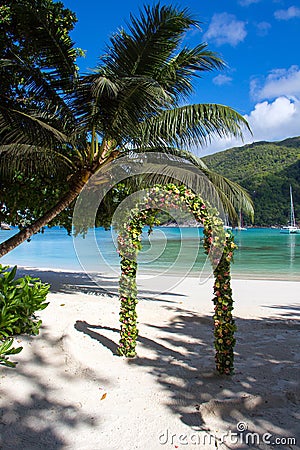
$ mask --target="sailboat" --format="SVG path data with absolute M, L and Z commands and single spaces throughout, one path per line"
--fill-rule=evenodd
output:
M 300 227 L 299 229 L 296 225 L 294 209 L 292 191 L 292 187 L 290 184 L 290 224 L 287 226 L 283 226 L 280 230 L 281 233 L 290 234 L 296 234 L 300 233 Z
M 243 226 L 242 215 L 242 213 L 240 209 L 239 215 L 239 219 L 238 226 L 234 228 L 236 229 L 234 230 L 242 231 L 246 231 L 247 229 L 247 228 Z
M 225 217 L 224 224 L 223 228 L 225 229 L 223 230 L 232 230 L 232 226 L 229 223 L 228 214 L 226 214 Z

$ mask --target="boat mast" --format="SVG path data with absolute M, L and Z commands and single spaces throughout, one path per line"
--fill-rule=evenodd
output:
M 290 194 L 291 210 L 290 208 L 291 214 L 290 222 L 291 226 L 295 227 L 296 225 L 295 220 L 295 216 L 293 202 L 292 191 L 292 187 L 290 184 Z

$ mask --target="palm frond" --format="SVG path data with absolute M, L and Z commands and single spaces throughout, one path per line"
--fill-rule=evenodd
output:
M 194 146 L 202 146 L 210 142 L 214 136 L 222 138 L 232 136 L 242 138 L 242 134 L 243 128 L 251 131 L 247 122 L 241 115 L 231 108 L 223 105 L 213 104 L 194 104 L 163 111 L 156 116 L 151 118 L 140 124 L 140 128 L 141 144 L 151 145 L 155 146 L 160 145 L 190 148 Z
M 94 75 L 91 77 L 85 77 L 85 86 L 91 86 L 91 94 L 93 98 L 98 99 L 104 96 L 108 98 L 115 98 L 119 91 L 119 87 L 117 82 L 115 82 L 111 79 L 103 74 L 98 76 Z
M 75 62 L 77 56 L 77 52 L 71 39 L 65 32 L 64 25 L 65 27 L 64 19 L 68 17 L 69 25 L 74 18 L 68 9 L 61 10 L 61 4 L 46 6 L 44 0 L 33 0 L 23 5 L 20 1 L 14 5 L 14 14 L 22 18 L 19 24 L 19 32 L 28 43 L 35 49 L 35 53 L 39 55 L 39 67 L 43 70 L 47 71 L 49 77 L 56 82 L 56 89 L 70 90 L 77 75 L 77 68 Z M 60 21 L 63 26 L 58 26 Z M 62 11 L 62 18 L 60 15 Z
M 97 75 L 86 77 L 79 83 L 79 87 L 74 96 L 74 106 L 78 116 L 80 125 L 84 129 L 90 129 L 95 126 L 99 135 L 105 130 L 105 134 L 121 142 L 124 137 L 131 137 L 138 129 L 140 122 L 151 115 L 155 114 L 165 106 L 168 106 L 170 98 L 162 87 L 153 79 L 143 76 L 139 76 L 123 77 L 116 80 L 111 80 L 101 73 Z
M 169 147 L 167 147 L 153 149 L 153 148 L 144 149 L 144 155 L 139 153 L 135 156 L 136 160 L 140 162 L 145 171 L 144 175 L 140 177 L 140 186 L 144 185 L 151 186 L 154 184 L 166 184 L 172 182 L 176 184 L 184 184 L 203 197 L 203 199 L 212 203 L 222 214 L 222 210 L 226 214 L 233 223 L 237 223 L 239 210 L 243 210 L 252 219 L 254 214 L 253 203 L 248 193 L 242 187 L 219 174 L 209 169 L 202 160 L 190 152 L 185 150 Z
M 193 87 L 191 82 L 193 77 L 199 77 L 202 71 L 211 71 L 215 69 L 221 69 L 224 67 L 224 63 L 220 57 L 216 53 L 212 52 L 207 49 L 207 44 L 203 43 L 191 49 L 185 47 L 178 53 L 169 60 L 165 62 L 157 72 L 156 79 L 161 85 L 177 99 L 185 97 L 193 92 Z
M 173 6 L 161 6 L 157 4 L 152 7 L 148 6 L 144 6 L 144 11 L 140 11 L 140 18 L 130 15 L 129 33 L 122 29 L 119 33 L 115 34 L 111 39 L 111 44 L 106 53 L 101 59 L 103 64 L 113 73 L 122 74 L 123 76 L 136 75 L 144 75 L 152 77 L 158 67 L 170 57 L 181 41 L 183 33 L 190 28 L 198 25 L 198 22 L 189 14 L 187 9 L 174 8 Z
M 66 177 L 72 173 L 72 169 L 74 169 L 74 158 L 70 158 L 63 154 L 55 151 L 49 152 L 49 149 L 32 145 L 25 145 L 20 144 L 16 145 L 0 145 L 0 176 L 12 181 L 16 173 L 21 173 L 27 176 L 31 176 L 37 174 L 51 176 L 59 174 Z
M 0 145 L 16 144 L 14 145 L 22 144 L 33 145 L 40 147 L 56 148 L 63 143 L 68 143 L 68 137 L 60 130 L 49 123 L 49 116 L 48 121 L 44 121 L 35 116 L 25 112 L 7 108 L 0 106 Z
M 19 108 L 25 106 L 29 101 L 37 109 L 39 108 L 44 111 L 47 111 L 47 115 L 50 116 L 50 114 L 54 115 L 59 122 L 61 128 L 70 130 L 74 129 L 76 120 L 73 112 L 66 101 L 66 98 L 53 87 L 49 76 L 34 65 L 30 65 L 27 61 L 22 60 L 15 54 L 11 60 L 4 59 L 0 60 L 0 84 L 3 77 L 8 79 L 12 70 L 20 76 L 23 80 L 22 90 L 24 94 L 23 98 L 11 99 L 5 100 L 0 93 L 1 100 L 3 100 L 3 104 L 7 104 L 12 108 L 16 107 L 16 102 Z

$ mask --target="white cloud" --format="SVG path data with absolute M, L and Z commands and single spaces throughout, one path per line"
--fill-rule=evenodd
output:
M 240 0 L 239 3 L 242 6 L 248 6 L 254 3 L 257 3 L 261 1 L 259 0 Z
M 282 140 L 286 138 L 300 135 L 300 99 L 289 99 L 281 95 L 272 102 L 265 101 L 256 104 L 254 108 L 249 114 L 244 116 L 249 124 L 253 134 L 245 133 L 243 142 L 237 139 L 215 139 L 211 144 L 199 151 L 199 155 L 204 155 L 213 153 L 234 147 L 257 141 L 275 141 Z
M 285 10 L 283 9 L 275 11 L 274 16 L 276 19 L 281 20 L 288 20 L 294 18 L 300 18 L 300 8 L 299 8 L 295 6 L 292 6 Z
M 273 99 L 280 96 L 300 96 L 300 69 L 297 65 L 293 65 L 288 69 L 276 69 L 272 70 L 268 76 L 264 80 L 260 80 L 256 79 L 252 80 L 250 86 L 250 90 L 252 97 L 258 100 L 267 99 Z
M 257 34 L 260 36 L 266 36 L 268 33 L 271 27 L 271 24 L 267 22 L 263 21 L 261 22 L 260 22 L 255 25 L 257 30 Z
M 278 68 L 271 71 L 268 76 L 261 79 L 252 79 L 250 86 L 250 91 L 256 102 L 252 110 L 249 114 L 243 115 L 249 124 L 252 131 L 253 135 L 247 132 L 244 133 L 244 141 L 233 138 L 229 138 L 225 139 L 215 138 L 211 144 L 199 151 L 200 155 L 210 154 L 230 148 L 241 146 L 248 143 L 259 141 L 277 141 L 285 139 L 289 137 L 300 136 L 300 67 L 295 65 L 287 69 L 283 68 Z
M 277 98 L 272 102 L 265 101 L 256 104 L 254 110 L 252 110 L 250 114 L 245 116 L 249 123 L 254 135 L 254 140 L 273 140 L 282 139 L 288 136 L 299 135 L 300 133 L 300 101 L 297 99 L 292 100 L 282 96 Z
M 219 86 L 226 85 L 230 84 L 232 80 L 232 78 L 226 75 L 224 75 L 220 74 L 215 77 L 214 76 L 213 80 L 212 80 L 214 84 Z
M 217 13 L 213 15 L 211 22 L 207 31 L 204 35 L 205 39 L 214 41 L 217 45 L 230 44 L 231 46 L 235 46 L 244 40 L 247 34 L 246 27 L 246 22 L 240 21 L 236 19 L 236 16 L 225 12 L 223 13 Z

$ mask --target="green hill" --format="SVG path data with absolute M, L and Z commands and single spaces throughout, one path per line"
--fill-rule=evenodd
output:
M 296 137 L 277 142 L 258 142 L 237 148 L 233 148 L 228 150 L 204 157 L 203 160 L 210 168 L 234 181 L 238 182 L 242 186 L 249 192 L 254 202 L 255 208 L 255 218 L 254 225 L 260 226 L 281 225 L 286 224 L 289 216 L 289 186 L 292 185 L 296 218 L 300 223 L 300 137 Z

